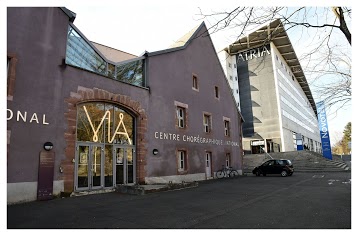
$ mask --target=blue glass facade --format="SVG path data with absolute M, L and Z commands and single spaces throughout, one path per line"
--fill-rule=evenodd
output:
M 144 60 L 138 60 L 131 62 L 127 63 L 118 65 L 116 67 L 115 79 L 119 80 L 120 81 L 132 84 L 139 86 L 144 86 L 143 70 L 143 66 Z
M 66 63 L 81 68 L 104 75 L 106 75 L 106 62 L 80 35 L 69 25 L 68 35 L 66 55 Z
M 119 81 L 131 84 L 142 87 L 145 87 L 144 72 L 144 59 L 140 58 L 127 62 L 111 63 L 98 53 L 96 51 L 92 45 L 86 40 L 70 25 L 68 31 L 67 43 L 66 58 L 66 64 L 74 66 L 90 71 L 94 72 Z

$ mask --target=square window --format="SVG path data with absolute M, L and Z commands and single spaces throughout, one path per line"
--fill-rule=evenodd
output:
M 233 80 L 233 78 L 230 74 L 230 80 Z
M 196 75 L 192 75 L 192 81 L 193 85 L 192 83 L 192 88 L 195 90 L 199 90 L 198 85 L 198 77 Z

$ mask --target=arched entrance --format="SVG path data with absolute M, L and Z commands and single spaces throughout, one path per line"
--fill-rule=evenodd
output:
M 104 102 L 90 102 L 77 105 L 76 146 L 74 183 L 75 191 L 91 190 L 114 187 L 119 184 L 134 184 L 136 180 L 136 153 L 135 134 L 136 120 L 134 116 L 123 108 L 118 105 Z

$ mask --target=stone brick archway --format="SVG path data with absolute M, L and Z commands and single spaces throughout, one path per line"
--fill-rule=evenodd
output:
M 76 139 L 76 128 L 77 104 L 85 102 L 101 101 L 116 104 L 129 110 L 136 115 L 136 143 L 137 161 L 136 165 L 137 183 L 144 183 L 146 174 L 145 172 L 146 158 L 146 143 L 145 134 L 147 130 L 147 116 L 144 109 L 141 106 L 140 102 L 136 101 L 125 95 L 111 93 L 102 89 L 94 88 L 92 89 L 79 86 L 76 92 L 71 92 L 69 97 L 64 100 L 67 106 L 67 112 L 65 112 L 65 120 L 67 120 L 67 128 L 64 134 L 66 144 L 65 151 L 65 158 L 61 163 L 63 170 L 64 191 L 66 194 L 74 191 L 74 173 L 75 169 L 74 166 Z

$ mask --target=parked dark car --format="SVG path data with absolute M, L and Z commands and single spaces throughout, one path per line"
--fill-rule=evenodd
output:
M 279 174 L 284 177 L 293 175 L 294 169 L 292 163 L 290 160 L 282 159 L 280 160 L 269 160 L 258 166 L 253 169 L 252 173 L 256 175 L 256 176 L 260 176 L 261 174 L 266 177 L 266 174 Z

